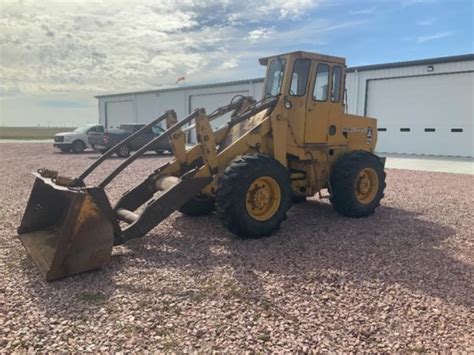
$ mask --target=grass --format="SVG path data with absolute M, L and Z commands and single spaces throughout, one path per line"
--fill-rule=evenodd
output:
M 22 139 L 26 140 L 43 139 L 52 139 L 56 133 L 63 132 L 71 131 L 75 128 L 65 127 L 0 127 L 0 139 Z

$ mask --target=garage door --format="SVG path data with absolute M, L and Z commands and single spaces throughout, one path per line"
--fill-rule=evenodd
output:
M 218 107 L 223 106 L 229 104 L 232 99 L 237 95 L 249 96 L 249 90 L 242 90 L 240 91 L 224 92 L 216 93 L 193 95 L 190 96 L 190 112 L 198 108 L 204 108 L 208 115 Z M 211 122 L 213 129 L 215 129 L 221 126 L 227 122 L 230 118 L 230 113 L 219 118 Z M 188 138 L 189 142 L 194 143 L 196 142 L 195 130 L 192 130 Z
M 121 123 L 130 123 L 135 122 L 134 100 L 125 100 L 123 101 L 118 101 L 106 102 L 106 128 L 114 128 L 118 127 Z
M 473 156 L 474 89 L 474 73 L 459 73 L 402 78 L 369 80 L 367 90 L 367 116 L 378 118 L 379 138 L 376 150 L 380 152 L 458 156 Z

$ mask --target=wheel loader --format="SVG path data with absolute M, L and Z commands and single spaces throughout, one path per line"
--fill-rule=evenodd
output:
M 371 215 L 379 204 L 385 188 L 384 160 L 374 154 L 377 138 L 376 119 L 345 114 L 345 58 L 299 51 L 259 59 L 266 68 L 263 95 L 258 101 L 250 97 L 237 96 L 228 104 L 208 114 L 204 109 L 198 109 L 179 121 L 173 109 L 168 111 L 116 145 L 95 161 L 78 178 L 67 177 L 48 169 L 38 169 L 32 191 L 18 231 L 19 237 L 47 281 L 53 280 L 102 267 L 110 261 L 113 246 L 145 235 L 176 210 L 194 216 L 215 212 L 224 225 L 234 234 L 242 238 L 258 238 L 268 236 L 278 229 L 293 202 L 318 194 L 329 199 L 336 211 L 345 216 L 362 217 Z M 169 140 L 175 157 L 169 162 L 154 169 L 146 179 L 123 194 L 116 204 L 111 204 L 105 189 L 117 175 L 161 140 Z M 139 135 L 145 133 L 161 122 L 166 125 L 167 130 L 123 161 L 96 186 L 87 185 L 86 179 L 102 162 Z M 210 122 L 223 115 L 230 116 L 227 123 L 214 130 Z M 196 131 L 197 143 L 192 146 L 186 145 L 186 135 L 192 130 Z

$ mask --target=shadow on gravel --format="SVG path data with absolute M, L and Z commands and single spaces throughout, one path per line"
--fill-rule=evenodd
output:
M 263 286 L 259 280 L 258 273 L 265 272 L 288 278 L 291 287 L 292 278 L 304 278 L 305 273 L 317 274 L 319 270 L 335 270 L 343 272 L 354 282 L 367 281 L 381 281 L 389 285 L 400 285 L 409 289 L 442 299 L 446 302 L 467 306 L 473 306 L 474 287 L 472 280 L 474 273 L 473 267 L 455 259 L 441 248 L 441 243 L 456 233 L 455 229 L 425 219 L 420 215 L 400 209 L 381 206 L 373 217 L 358 219 L 346 218 L 337 214 L 329 204 L 313 201 L 309 201 L 292 207 L 287 220 L 273 237 L 256 240 L 239 240 L 225 229 L 215 216 L 193 218 L 180 215 L 171 222 L 175 232 L 166 238 L 150 236 L 131 242 L 128 246 L 138 258 L 144 258 L 156 268 L 171 267 L 196 270 L 206 272 L 220 266 L 230 266 L 238 283 L 258 297 L 263 297 Z M 335 280 L 315 277 L 317 282 L 333 282 Z M 227 253 L 214 252 L 220 248 L 226 249 Z
M 107 311 L 114 312 L 112 296 L 118 288 L 135 294 L 142 291 L 133 288 L 133 282 L 120 285 L 114 282 L 114 276 L 123 269 L 134 270 L 133 275 L 154 273 L 159 278 L 161 268 L 181 269 L 199 278 L 207 278 L 217 267 L 230 266 L 237 284 L 255 299 L 265 300 L 264 285 L 258 274 L 267 273 L 284 278 L 290 290 L 294 282 L 321 284 L 346 284 L 346 277 L 352 282 L 375 281 L 391 285 L 398 284 L 413 291 L 440 298 L 446 302 L 467 306 L 473 306 L 473 268 L 453 258 L 441 248 L 441 243 L 456 233 L 455 229 L 425 220 L 421 215 L 399 209 L 381 206 L 370 218 L 354 219 L 339 216 L 329 204 L 314 201 L 310 201 L 293 206 L 286 221 L 274 236 L 257 240 L 240 240 L 228 232 L 214 215 L 196 218 L 187 217 L 178 213 L 169 222 L 174 230 L 170 233 L 160 233 L 160 225 L 147 236 L 127 243 L 124 254 L 114 255 L 109 266 L 100 270 L 79 275 L 51 283 L 44 283 L 29 257 L 23 257 L 22 263 L 28 279 L 25 290 L 30 293 L 34 302 L 45 308 L 47 314 L 57 318 L 82 319 L 105 305 Z

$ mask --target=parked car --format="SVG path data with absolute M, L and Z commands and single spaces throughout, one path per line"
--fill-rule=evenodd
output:
M 103 133 L 97 132 L 89 134 L 89 144 L 101 153 L 105 152 L 127 137 L 145 126 L 146 124 L 128 123 L 126 124 L 122 124 L 117 128 L 107 130 Z M 120 147 L 116 154 L 121 157 L 128 157 L 131 151 L 134 151 L 139 149 L 156 137 L 163 133 L 164 129 L 159 126 L 155 126 L 151 130 L 140 135 L 127 144 Z M 171 151 L 169 140 L 164 140 L 166 141 L 159 142 L 150 149 L 160 154 L 166 151 Z
M 72 151 L 74 153 L 79 153 L 83 152 L 86 148 L 90 148 L 95 149 L 88 143 L 88 134 L 93 132 L 98 133 L 104 132 L 104 126 L 97 124 L 89 124 L 89 125 L 77 128 L 71 132 L 67 132 L 57 133 L 54 137 L 54 147 L 59 149 L 64 153 Z

